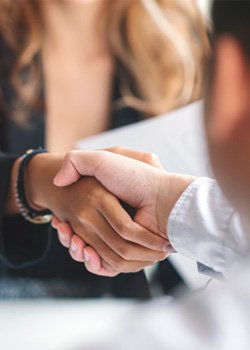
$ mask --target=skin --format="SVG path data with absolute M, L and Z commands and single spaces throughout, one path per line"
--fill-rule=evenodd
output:
M 110 193 L 98 182 L 93 178 L 89 177 L 83 178 L 71 185 L 64 188 L 59 188 L 53 184 L 53 179 L 62 165 L 64 156 L 59 154 L 40 154 L 33 158 L 29 163 L 26 170 L 26 196 L 31 206 L 39 210 L 46 208 L 50 209 L 55 216 L 62 222 L 67 222 L 74 231 L 78 238 L 82 238 L 84 242 L 75 241 L 83 246 L 87 244 L 91 246 L 102 260 L 105 271 L 100 271 L 100 274 L 104 274 L 108 276 L 113 276 L 121 272 L 135 272 L 140 270 L 144 267 L 166 258 L 171 247 L 166 237 L 162 237 L 132 220 L 128 214 L 123 208 L 115 196 Z M 141 159 L 150 162 L 152 157 L 143 154 Z M 116 213 L 116 220 L 108 221 L 114 212 Z M 73 240 L 72 244 L 71 253 L 74 253 Z M 11 193 L 14 192 L 15 181 L 13 187 Z
M 54 181 L 55 185 L 60 186 L 67 186 L 73 183 L 77 183 L 81 177 L 81 174 L 85 176 L 91 176 L 97 180 L 106 188 L 117 197 L 136 209 L 136 213 L 133 219 L 133 221 L 160 236 L 167 237 L 166 229 L 168 217 L 174 205 L 180 196 L 187 187 L 194 179 L 192 176 L 167 173 L 164 169 L 155 168 L 149 165 L 134 159 L 125 156 L 103 151 L 97 151 L 91 152 L 85 151 L 73 151 L 68 153 L 64 160 L 63 166 L 58 173 Z M 105 274 L 105 266 L 103 266 L 101 259 L 98 259 L 98 253 L 89 246 L 85 247 L 85 242 L 76 250 L 70 249 L 72 257 L 77 260 L 81 258 L 85 260 L 85 264 L 88 270 L 94 273 L 100 274 Z M 63 241 L 65 246 L 77 245 L 79 241 L 73 229 L 58 222 L 57 217 L 53 222 L 54 227 L 59 228 L 59 239 Z M 116 222 L 121 219 L 117 214 L 115 208 L 112 208 L 111 215 L 106 218 L 111 226 L 115 228 Z M 130 154 L 136 153 L 136 151 L 129 150 Z M 125 152 L 125 149 L 121 149 L 120 153 Z M 134 179 L 128 182 L 128 178 Z
M 153 168 L 140 162 L 121 155 L 117 155 L 99 151 L 100 152 L 72 152 L 67 155 L 62 166 L 62 160 L 58 163 L 53 159 L 54 172 L 49 168 L 43 167 L 40 156 L 35 158 L 40 159 L 40 170 L 51 170 L 51 177 L 60 169 L 53 183 L 59 187 L 66 186 L 64 196 L 55 196 L 61 200 L 55 208 L 54 199 L 48 204 L 48 197 L 53 193 L 57 193 L 51 184 L 51 178 L 48 183 L 43 182 L 44 191 L 48 188 L 56 192 L 42 192 L 40 196 L 32 191 L 32 187 L 27 189 L 31 202 L 38 207 L 51 207 L 60 221 L 55 218 L 53 223 L 64 236 L 64 243 L 70 243 L 72 256 L 76 251 L 74 245 L 81 244 L 80 249 L 84 253 L 81 257 L 90 271 L 102 274 L 112 275 L 125 271 L 137 271 L 139 267 L 138 260 L 132 260 L 132 265 L 127 265 L 135 255 L 130 249 L 128 256 L 126 250 L 114 250 L 111 254 L 117 254 L 120 260 L 112 257 L 109 250 L 104 253 L 105 249 L 96 243 L 99 239 L 110 248 L 107 243 L 108 238 L 96 232 L 92 241 L 77 230 L 78 226 L 69 220 L 61 202 L 67 198 L 66 193 L 70 192 L 67 203 L 72 203 L 72 186 L 76 185 L 75 194 L 79 193 L 81 182 L 87 180 L 80 177 L 83 175 L 97 179 L 101 184 L 100 188 L 109 190 L 101 194 L 102 201 L 105 197 L 112 198 L 114 205 L 111 215 L 105 211 L 105 219 L 111 228 L 115 227 L 116 220 L 120 217 L 115 210 L 119 206 L 119 202 L 110 193 L 125 201 L 137 209 L 136 215 L 132 223 L 148 229 L 154 235 L 159 237 L 164 235 L 168 216 L 179 197 L 192 181 L 193 177 L 170 174 L 162 170 Z M 206 128 L 211 161 L 217 178 L 222 188 L 235 207 L 241 214 L 245 221 L 249 223 L 248 206 L 250 191 L 250 168 L 248 160 L 250 155 L 249 94 L 250 90 L 249 63 L 240 47 L 232 36 L 219 39 L 216 46 L 216 55 L 214 77 L 212 84 L 212 91 L 209 95 L 209 107 L 206 114 Z M 121 222 L 119 235 L 122 239 L 129 240 L 126 234 L 131 233 L 130 239 L 134 239 L 131 228 L 125 233 Z M 30 178 L 30 182 L 41 179 L 41 173 L 34 176 L 31 170 L 27 174 Z M 7 203 L 7 212 L 16 207 L 11 205 L 12 199 Z M 150 261 L 140 262 L 142 266 L 146 266 Z M 85 219 L 85 213 L 81 218 L 81 226 Z M 132 181 L 126 181 L 133 173 Z M 63 224 L 66 219 L 71 226 Z M 16 162 L 12 174 L 18 165 Z M 93 222 L 97 222 L 96 218 L 92 217 Z M 38 170 L 38 166 L 33 167 Z
M 31 206 L 37 209 L 49 208 L 60 220 L 68 223 L 85 243 L 92 246 L 100 256 L 106 268 L 107 275 L 114 275 L 121 271 L 126 272 L 133 272 L 162 259 L 166 258 L 169 245 L 166 237 L 162 237 L 133 222 L 128 215 L 117 202 L 116 198 L 109 193 L 94 179 L 84 179 L 66 189 L 60 189 L 53 185 L 53 178 L 61 165 L 64 157 L 62 153 L 73 147 L 76 140 L 105 130 L 108 125 L 111 86 L 113 70 L 113 63 L 106 45 L 105 31 L 99 32 L 97 22 L 104 2 L 97 1 L 76 3 L 69 1 L 47 1 L 41 2 L 44 18 L 45 32 L 42 50 L 44 81 L 46 93 L 46 145 L 51 154 L 38 155 L 31 160 L 25 174 L 26 179 L 25 184 L 26 195 Z M 20 159 L 16 160 L 12 169 L 11 178 L 5 209 L 5 214 L 20 214 L 15 198 L 15 186 Z M 108 224 L 106 218 L 108 210 L 114 206 L 122 219 L 115 228 Z M 123 230 L 129 227 L 129 234 Z M 72 243 L 71 253 L 75 249 Z M 83 117 L 92 115 L 87 119 Z
M 249 58 L 246 57 L 238 42 L 232 37 L 224 36 L 217 41 L 214 76 L 212 84 L 212 89 L 209 98 L 211 107 L 207 109 L 205 121 L 211 161 L 216 176 L 224 192 L 237 211 L 241 213 L 244 221 L 248 222 L 249 215 L 248 211 L 250 188 L 250 165 L 248 160 L 250 156 L 250 105 L 249 101 L 250 89 L 250 79 Z
M 217 179 L 225 194 L 239 213 L 243 222 L 249 227 L 250 223 L 249 215 L 250 181 L 250 117 L 250 105 L 249 101 L 250 87 L 250 76 L 249 61 L 235 38 L 231 37 L 222 37 L 217 42 L 215 49 L 215 59 L 212 83 L 209 89 L 206 102 L 205 125 L 211 162 Z M 64 163 L 54 181 L 57 186 L 65 186 L 76 181 L 81 174 L 95 177 L 108 189 L 118 197 L 126 201 L 138 209 L 134 220 L 162 234 L 166 225 L 168 216 L 177 199 L 193 179 L 188 177 L 185 182 L 183 177 L 175 174 L 169 174 L 161 170 L 152 169 L 134 160 L 127 159 L 114 155 L 101 152 L 94 154 L 90 152 L 81 153 L 73 152 L 65 158 Z M 95 274 L 102 268 L 101 261 L 98 255 L 91 247 L 85 246 L 83 249 L 86 267 Z M 67 247 L 73 242 L 80 243 L 70 227 L 54 218 L 54 224 L 63 235 Z M 127 181 L 128 174 L 133 174 L 132 181 Z M 83 248 L 79 244 L 79 251 Z
M 106 1 L 89 2 L 53 1 L 41 1 L 40 5 L 42 9 L 45 30 L 43 38 L 42 53 L 43 70 L 46 95 L 46 147 L 51 152 L 65 152 L 73 149 L 76 141 L 108 129 L 109 121 L 113 78 L 113 59 L 109 51 L 105 34 L 105 27 L 100 30 L 100 17 L 105 9 Z
M 113 67 L 112 59 L 107 48 L 105 36 L 105 31 L 101 32 L 97 24 L 99 17 L 103 10 L 104 3 L 99 1 L 65 1 L 58 0 L 54 1 L 39 1 L 43 16 L 44 32 L 43 43 L 41 52 L 43 65 L 43 77 L 46 94 L 46 124 L 45 137 L 46 149 L 53 153 L 64 153 L 74 147 L 76 141 L 107 129 L 110 101 L 110 96 Z M 18 214 L 19 210 L 16 204 L 14 190 L 20 158 L 16 160 L 12 170 L 11 179 L 5 209 L 5 214 Z M 40 183 L 36 183 L 38 192 L 40 187 Z M 44 173 L 44 181 L 49 180 Z M 86 183 L 86 192 L 88 187 Z

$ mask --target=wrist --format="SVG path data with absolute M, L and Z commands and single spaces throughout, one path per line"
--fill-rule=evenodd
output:
M 53 179 L 60 167 L 63 161 L 64 155 L 58 154 L 43 153 L 37 155 L 33 158 L 29 162 L 25 171 L 25 189 L 27 200 L 32 208 L 38 210 L 51 209 L 51 199 L 56 188 L 53 184 Z
M 157 210 L 158 216 L 158 222 L 159 230 L 166 235 L 167 225 L 168 219 L 172 210 L 181 196 L 187 188 L 196 178 L 196 177 L 190 175 L 170 173 L 164 172 L 162 176 L 159 194 L 158 206 Z

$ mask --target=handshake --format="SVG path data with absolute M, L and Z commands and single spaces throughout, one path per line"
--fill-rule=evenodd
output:
M 42 187 L 37 196 L 31 181 L 29 197 L 32 204 L 38 208 L 48 208 L 53 212 L 52 226 L 57 229 L 59 241 L 66 247 L 74 260 L 84 262 L 89 272 L 104 276 L 114 276 L 122 272 L 136 272 L 144 267 L 165 259 L 172 250 L 167 234 L 167 223 L 169 215 L 176 202 L 182 193 L 195 178 L 187 175 L 170 174 L 164 170 L 157 156 L 149 153 L 144 153 L 123 148 L 113 148 L 105 151 L 70 151 L 64 158 L 46 154 L 42 154 L 35 157 L 31 164 L 39 161 L 39 167 L 34 167 L 33 176 L 37 174 L 50 174 L 53 179 L 50 183 L 42 181 Z M 122 205 L 121 200 L 134 209 L 135 213 L 132 218 Z M 49 162 L 47 157 L 52 157 Z M 48 167 L 48 163 L 54 165 Z

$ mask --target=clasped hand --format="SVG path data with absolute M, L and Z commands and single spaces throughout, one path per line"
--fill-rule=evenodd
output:
M 177 199 L 193 179 L 189 176 L 172 175 L 164 171 L 157 156 L 121 148 L 115 148 L 108 151 L 71 151 L 65 157 L 62 165 L 54 180 L 55 185 L 70 190 L 72 186 L 77 187 L 77 195 L 69 205 L 67 213 L 56 212 L 51 224 L 57 229 L 60 242 L 67 247 L 72 258 L 80 262 L 84 261 L 87 269 L 93 273 L 106 276 L 114 276 L 122 272 L 136 272 L 144 267 L 166 258 L 172 248 L 168 240 L 166 231 L 168 216 Z M 135 209 L 135 215 L 132 219 L 121 205 L 120 199 Z

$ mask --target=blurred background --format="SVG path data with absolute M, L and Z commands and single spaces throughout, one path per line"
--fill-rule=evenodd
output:
M 20 155 L 30 148 L 45 147 L 52 152 L 64 152 L 75 147 L 76 142 L 108 130 L 147 120 L 189 104 L 203 97 L 204 74 L 209 53 L 209 9 L 212 1 L 202 0 L 197 1 L 144 0 L 50 1 L 0 0 L 0 48 L 1 52 L 0 71 L 0 115 L 1 125 L 0 148 L 3 153 Z M 76 298 L 80 299 L 101 297 L 128 298 L 143 300 L 162 295 L 172 295 L 175 288 L 187 286 L 184 270 L 188 270 L 187 263 L 172 264 L 169 260 L 159 263 L 152 269 L 133 274 L 122 274 L 112 279 L 92 275 L 85 269 L 83 264 L 74 262 L 58 241 L 56 233 L 50 226 L 38 227 L 26 222 L 21 216 L 3 217 L 2 226 L 9 262 L 0 262 L 0 299 L 41 299 Z M 36 256 L 25 252 L 25 264 L 20 268 L 15 268 L 16 250 L 12 246 L 13 241 L 18 242 L 18 248 L 29 241 L 30 248 L 37 252 Z

